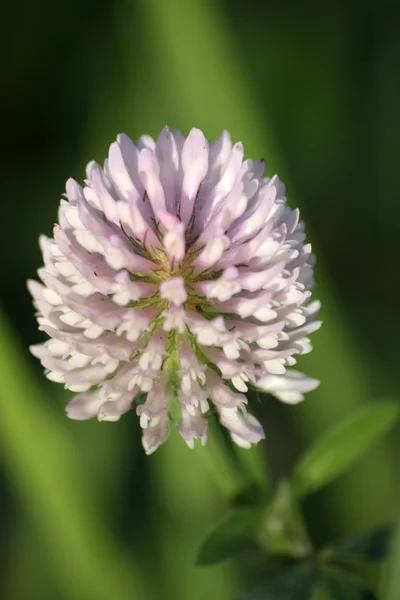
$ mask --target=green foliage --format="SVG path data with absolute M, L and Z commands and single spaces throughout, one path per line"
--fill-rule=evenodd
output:
M 317 574 L 315 566 L 311 564 L 301 564 L 285 571 L 261 587 L 258 591 L 242 597 L 241 600 L 310 600 L 313 589 L 316 583 L 316 578 Z
M 299 497 L 305 496 L 317 490 L 335 479 L 346 470 L 375 442 L 387 432 L 389 428 L 393 426 L 399 415 L 399 406 L 396 402 L 385 401 L 361 408 L 358 412 L 345 420 L 311 447 L 300 460 L 295 469 L 293 477 L 294 489 Z
M 236 508 L 212 530 L 203 542 L 198 553 L 196 565 L 206 566 L 222 561 L 243 550 L 252 543 L 257 545 L 269 559 L 283 558 L 298 559 L 303 559 L 311 554 L 313 550 L 297 500 L 293 494 L 289 483 L 283 481 L 270 501 L 264 506 L 262 500 L 260 506 L 240 506 Z M 254 496 L 248 496 L 246 490 L 238 501 L 251 502 Z
M 229 558 L 246 548 L 254 538 L 256 530 L 260 520 L 260 513 L 256 509 L 246 508 L 239 508 L 225 518 L 211 531 L 202 544 L 197 557 L 196 564 L 200 566 L 204 566 L 211 565 Z
M 321 575 L 324 585 L 332 600 L 378 600 L 374 593 L 368 590 L 363 589 L 362 583 L 355 577 L 350 575 L 342 570 L 328 566 L 321 567 Z
M 385 589 L 384 600 L 398 600 L 400 593 L 400 521 L 399 521 L 393 536 L 391 558 L 388 571 L 388 576 L 385 582 Z
M 312 562 L 305 562 L 296 566 L 288 568 L 262 586 L 257 591 L 244 596 L 240 600 L 378 600 L 376 595 L 372 591 L 365 589 L 360 579 L 341 569 Z
M 393 525 L 384 525 L 374 530 L 344 539 L 333 543 L 328 546 L 325 552 L 333 559 L 337 557 L 342 560 L 371 561 L 381 561 L 387 558 L 390 550 L 392 534 L 393 534 Z
M 244 600 L 375 600 L 374 593 L 365 588 L 370 586 L 376 587 L 378 579 L 372 582 L 371 577 L 361 568 L 363 564 L 386 559 L 389 550 L 392 528 L 388 525 L 382 526 L 372 531 L 333 542 L 318 552 L 314 551 L 298 501 L 290 482 L 285 481 L 280 484 L 271 500 L 264 506 L 238 509 L 216 526 L 203 543 L 198 554 L 197 564 L 205 566 L 214 564 L 232 556 L 256 543 L 263 556 L 265 562 L 264 571 L 274 573 L 270 580 L 258 591 L 247 596 Z M 298 564 L 289 569 L 287 565 L 294 561 Z M 337 565 L 346 565 L 347 571 Z M 275 565 L 274 569 L 270 570 L 271 565 Z

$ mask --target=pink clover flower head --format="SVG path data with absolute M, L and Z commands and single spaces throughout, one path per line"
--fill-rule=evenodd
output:
M 164 127 L 156 141 L 144 135 L 136 146 L 122 133 L 111 146 L 103 168 L 93 162 L 88 165 L 84 187 L 69 179 L 52 238 L 39 238 L 45 264 L 38 272 L 41 282 L 30 281 L 28 285 L 36 307 L 39 326 L 50 339 L 31 348 L 45 369 L 46 376 L 76 394 L 66 407 L 69 418 L 82 420 L 97 416 L 100 421 L 115 421 L 134 406 L 141 422 L 144 450 L 149 454 L 167 439 L 171 420 L 177 421 L 179 433 L 191 448 L 197 438 L 206 443 L 208 411 L 216 412 L 221 424 L 228 429 L 235 443 L 246 448 L 264 438 L 264 430 L 256 418 L 247 411 L 246 391 L 250 388 L 261 389 L 292 405 L 303 399 L 303 393 L 316 388 L 318 382 L 292 369 L 298 355 L 311 351 L 308 335 L 319 327 L 317 301 L 311 301 L 314 259 L 297 210 L 291 210 L 286 203 L 285 189 L 277 176 L 265 178 L 263 161 L 244 160 L 242 143 L 233 144 L 226 130 L 210 146 L 201 131 L 193 128 L 187 137 Z

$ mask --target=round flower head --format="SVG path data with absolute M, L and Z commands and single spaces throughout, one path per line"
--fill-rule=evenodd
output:
M 136 147 L 124 133 L 112 144 L 103 168 L 93 162 L 88 165 L 84 188 L 70 178 L 59 211 L 59 220 L 52 238 L 40 237 L 45 266 L 38 271 L 42 283 L 28 282 L 37 309 L 39 326 L 51 339 L 31 348 L 46 370 L 47 377 L 76 393 L 66 408 L 69 418 L 116 421 L 134 405 L 143 429 L 143 446 L 149 454 L 167 439 L 171 413 L 178 416 L 178 430 L 191 448 L 196 438 L 206 443 L 207 413 L 213 409 L 236 443 L 245 448 L 265 437 L 260 423 L 246 409 L 248 387 L 259 388 L 290 404 L 303 400 L 303 393 L 314 389 L 319 383 L 294 370 L 295 356 L 312 350 L 307 336 L 321 324 L 315 318 L 320 303 L 310 301 L 313 278 L 313 258 L 298 211 L 287 207 L 284 187 L 276 176 L 264 179 L 264 161 L 244 160 L 242 143 L 232 144 L 226 131 L 210 147 L 201 130 L 192 129 L 187 138 L 165 127 L 156 141 L 144 135 Z

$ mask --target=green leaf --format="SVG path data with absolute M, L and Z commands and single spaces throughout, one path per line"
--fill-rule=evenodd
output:
M 327 590 L 333 600 L 378 600 L 376 595 L 372 592 L 362 588 L 362 582 L 355 577 L 341 570 L 330 567 L 323 567 L 321 570 L 321 574 Z
M 352 465 L 373 443 L 387 432 L 389 428 L 393 426 L 399 415 L 399 405 L 394 402 L 386 401 L 365 407 L 349 418 L 345 420 L 319 441 L 303 456 L 295 469 L 293 477 L 293 483 L 296 493 L 301 497 L 315 491 L 333 480 Z
M 342 559 L 368 561 L 378 561 L 383 560 L 389 555 L 391 539 L 393 532 L 394 526 L 387 524 L 371 531 L 344 539 L 329 545 L 326 550 L 329 556 L 336 557 Z
M 317 571 L 314 565 L 308 564 L 302 564 L 285 571 L 268 582 L 257 591 L 241 598 L 241 600 L 310 600 L 313 589 L 317 581 Z M 340 600 L 348 600 L 343 598 Z
M 231 557 L 244 549 L 251 541 L 254 537 L 260 518 L 260 514 L 256 509 L 244 508 L 240 508 L 233 512 L 216 526 L 206 538 L 200 547 L 196 561 L 196 565 L 203 566 L 211 565 Z

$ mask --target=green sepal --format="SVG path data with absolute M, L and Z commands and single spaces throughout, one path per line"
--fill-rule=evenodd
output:
M 288 482 L 282 482 L 279 487 L 272 501 L 264 510 L 260 527 L 257 537 L 257 541 L 266 553 L 273 556 L 283 556 L 298 559 L 302 559 L 307 557 L 312 553 L 313 549 L 310 539 L 308 535 L 300 508 L 296 499 Z

